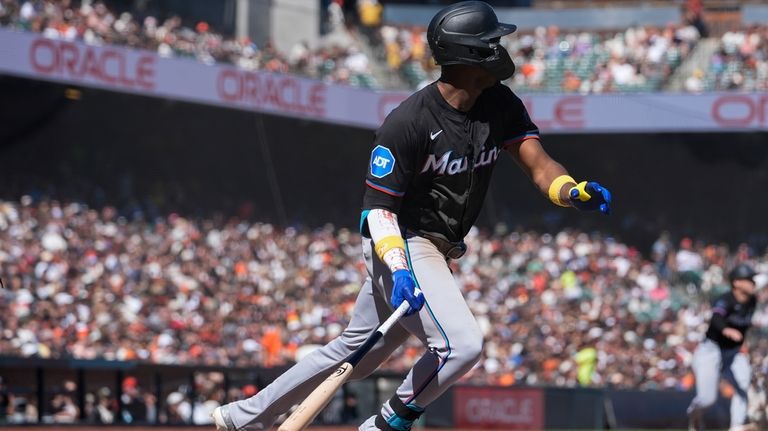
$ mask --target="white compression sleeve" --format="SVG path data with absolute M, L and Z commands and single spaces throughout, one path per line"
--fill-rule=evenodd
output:
M 404 241 L 397 222 L 397 216 L 392 212 L 382 209 L 372 209 L 367 216 L 368 225 L 371 236 L 374 243 L 376 252 L 379 257 L 389 268 L 391 272 L 402 269 L 408 269 L 407 259 L 404 247 Z

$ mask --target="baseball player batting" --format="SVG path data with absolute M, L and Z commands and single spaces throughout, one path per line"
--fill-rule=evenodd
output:
M 745 335 L 751 325 L 752 317 L 756 307 L 754 270 L 744 263 L 735 267 L 729 275 L 731 290 L 717 299 L 712 309 L 712 316 L 705 340 L 699 345 L 694 354 L 692 365 L 696 383 L 696 395 L 688 409 L 690 431 L 704 430 L 703 411 L 716 402 L 721 374 L 734 387 L 734 394 L 731 400 L 730 417 L 732 431 L 747 429 L 744 425 L 747 417 L 747 392 L 751 376 L 751 369 L 748 357 L 742 351 Z
M 433 16 L 428 28 L 428 41 L 435 60 L 442 68 L 441 78 L 409 97 L 388 116 L 375 135 L 368 166 L 360 227 L 368 278 L 359 293 L 348 328 L 337 338 L 305 357 L 255 396 L 219 407 L 213 414 L 218 431 L 269 429 L 277 418 L 303 399 L 367 339 L 392 311 L 406 300 L 411 309 L 355 367 L 350 379 L 360 379 L 370 374 L 411 335 L 419 338 L 426 350 L 391 398 L 358 428 L 364 430 L 408 431 L 429 404 L 475 365 L 484 349 L 482 333 L 449 269 L 448 260 L 461 258 L 466 249 L 463 240 L 479 214 L 497 159 L 502 152 L 508 152 L 539 189 L 556 205 L 609 214 L 612 194 L 596 182 L 576 181 L 541 148 L 538 128 L 531 120 L 520 98 L 499 82 L 512 76 L 516 68 L 499 39 L 517 30 L 515 25 L 499 23 L 493 8 L 482 1 L 465 1 L 446 7 Z

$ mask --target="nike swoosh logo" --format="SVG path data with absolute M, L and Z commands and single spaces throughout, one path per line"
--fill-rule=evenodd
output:
M 443 130 L 442 129 L 434 133 L 430 133 L 430 139 L 433 140 L 440 134 L 441 134 Z

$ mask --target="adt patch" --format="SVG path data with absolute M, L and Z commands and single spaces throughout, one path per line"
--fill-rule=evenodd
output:
M 377 145 L 372 152 L 370 166 L 372 175 L 377 178 L 382 178 L 392 173 L 395 162 L 395 158 L 389 149 L 383 146 Z

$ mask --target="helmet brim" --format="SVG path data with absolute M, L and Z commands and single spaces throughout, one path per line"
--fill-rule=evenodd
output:
M 517 30 L 517 26 L 513 24 L 502 23 L 498 23 L 496 28 L 481 35 L 479 38 L 485 42 L 489 42 L 492 39 L 499 38 L 512 33 Z

